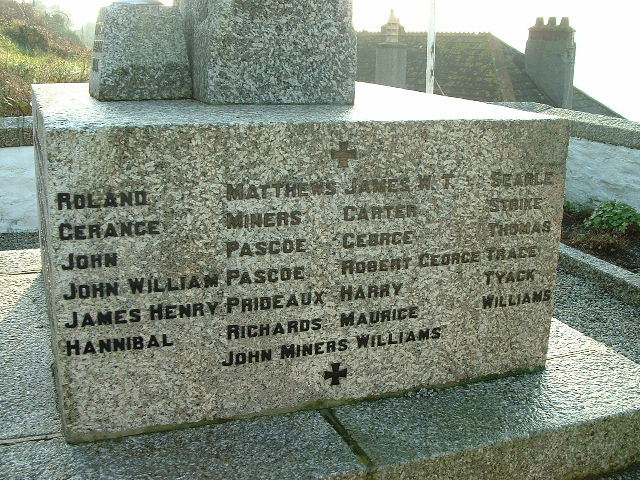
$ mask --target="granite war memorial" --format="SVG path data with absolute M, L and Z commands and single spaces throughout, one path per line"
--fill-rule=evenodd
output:
M 43 264 L 64 433 L 68 442 L 79 442 L 340 403 L 428 386 L 441 386 L 544 367 L 553 305 L 569 129 L 565 120 L 478 103 L 355 82 L 355 45 L 350 2 L 288 2 L 256 1 L 184 0 L 174 7 L 150 4 L 114 4 L 102 10 L 98 24 L 90 91 L 73 85 L 37 85 L 33 89 Z

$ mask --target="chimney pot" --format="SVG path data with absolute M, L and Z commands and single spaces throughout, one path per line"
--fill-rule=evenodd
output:
M 561 18 L 561 25 L 557 25 L 557 17 L 549 17 L 547 25 L 539 26 L 539 19 L 536 20 L 536 25 L 530 28 L 529 38 L 525 52 L 525 70 L 537 86 L 547 95 L 554 106 L 565 108 L 571 108 L 573 99 L 573 82 L 575 59 L 574 29 L 569 26 L 569 20 L 566 16 Z
M 376 60 L 375 83 L 385 85 L 401 88 L 407 88 L 406 82 L 407 62 L 407 46 L 399 42 L 399 36 L 405 33 L 404 28 L 401 24 L 394 10 L 392 9 L 387 23 L 381 27 L 381 31 L 384 37 L 384 43 L 378 45 L 376 51 Z
M 544 18 L 542 17 L 537 17 L 535 26 L 538 27 L 543 27 L 544 25 Z

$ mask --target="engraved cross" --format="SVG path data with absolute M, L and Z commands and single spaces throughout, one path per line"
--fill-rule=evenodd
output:
M 340 384 L 340 378 L 347 378 L 347 368 L 340 370 L 340 363 L 332 363 L 331 365 L 332 371 L 324 371 L 324 379 L 327 380 L 331 379 L 331 386 L 335 386 Z
M 339 143 L 339 150 L 331 150 L 331 156 L 333 160 L 338 160 L 338 168 L 347 168 L 349 165 L 348 160 L 357 160 L 357 150 L 353 149 L 349 150 L 349 142 L 344 141 Z

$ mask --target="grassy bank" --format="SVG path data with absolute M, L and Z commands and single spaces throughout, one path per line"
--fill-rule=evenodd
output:
M 28 5 L 19 4 L 11 0 L 0 0 L 0 116 L 31 115 L 30 98 L 30 84 L 37 83 L 86 82 L 88 78 L 91 59 L 90 53 L 59 20 L 55 15 L 38 11 Z

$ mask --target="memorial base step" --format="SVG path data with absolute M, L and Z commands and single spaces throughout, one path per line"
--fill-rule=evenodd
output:
M 640 366 L 558 321 L 553 322 L 547 365 L 543 371 L 436 390 L 422 390 L 405 395 L 324 410 L 254 418 L 206 426 L 71 446 L 63 440 L 55 399 L 42 280 L 36 272 L 38 261 L 23 252 L 4 252 L 0 259 L 0 374 L 5 382 L 0 401 L 0 478 L 13 479 L 109 478 L 114 480 L 140 478 L 169 479 L 395 479 L 569 479 L 615 471 L 640 462 Z M 21 269 L 19 257 L 28 257 Z

